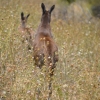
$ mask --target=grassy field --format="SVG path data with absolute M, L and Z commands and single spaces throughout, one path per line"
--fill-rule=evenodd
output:
M 93 21 L 85 23 L 86 22 L 79 22 L 79 23 L 71 21 L 68 23 L 60 19 L 56 19 L 55 17 L 52 17 L 51 28 L 52 26 L 52 32 L 57 43 L 59 48 L 59 61 L 55 70 L 52 83 L 52 89 L 53 91 L 52 96 L 52 100 L 100 100 L 100 20 L 98 19 L 93 19 Z M 33 51 L 28 51 L 27 48 L 27 43 L 22 43 L 22 38 L 20 32 L 18 31 L 18 27 L 20 24 L 20 14 L 22 11 L 26 14 L 30 13 L 30 16 L 27 24 L 33 28 L 33 30 L 36 30 L 40 22 L 41 14 L 41 9 L 40 5 L 42 0 L 34 1 L 36 0 L 22 0 L 24 1 L 18 0 L 0 0 L 0 100 L 38 100 L 37 97 L 37 93 L 39 93 L 39 100 L 46 100 L 48 93 L 48 88 L 47 90 L 48 82 L 48 76 L 46 72 L 45 73 L 46 68 L 44 67 L 43 69 L 35 68 L 33 59 L 32 58 L 32 52 L 35 52 Z M 50 2 L 50 6 L 54 4 L 54 3 Z

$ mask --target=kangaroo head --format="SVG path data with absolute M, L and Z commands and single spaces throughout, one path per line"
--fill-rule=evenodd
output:
M 55 7 L 55 5 L 51 6 L 52 7 L 48 10 L 46 10 L 44 3 L 41 4 L 42 12 L 42 16 L 41 21 L 46 21 L 50 23 L 51 19 L 51 14 Z

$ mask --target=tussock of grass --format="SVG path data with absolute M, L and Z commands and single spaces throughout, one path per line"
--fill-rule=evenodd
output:
M 53 18 L 51 24 L 52 29 L 54 36 L 59 48 L 59 61 L 55 70 L 53 78 L 53 82 L 52 89 L 53 89 L 52 100 L 99 100 L 100 96 L 99 94 L 100 92 L 100 50 L 100 31 L 99 27 L 100 25 L 100 21 L 94 19 L 95 21 L 87 23 L 79 22 L 80 23 L 75 22 L 71 22 L 67 23 L 61 20 Z M 34 1 L 30 0 L 26 1 L 26 0 L 22 1 L 18 0 L 15 1 L 11 0 L 0 0 L 0 13 L 1 11 L 0 20 L 0 74 L 0 99 L 4 98 L 7 100 L 36 100 L 37 96 L 38 93 L 39 95 L 40 100 L 44 100 L 47 98 L 48 92 L 48 75 L 46 71 L 47 69 L 44 65 L 44 69 L 35 68 L 33 59 L 32 58 L 32 52 L 34 51 L 28 51 L 27 48 L 27 43 L 22 43 L 22 38 L 18 30 L 18 26 L 20 25 L 20 14 L 22 11 L 26 13 L 30 13 L 31 15 L 28 21 L 28 24 L 33 27 L 34 30 L 36 30 L 40 21 L 41 14 L 40 1 Z

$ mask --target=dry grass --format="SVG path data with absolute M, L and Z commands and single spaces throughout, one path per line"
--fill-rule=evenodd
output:
M 53 79 L 53 86 L 52 84 L 53 89 L 52 100 L 100 100 L 100 31 L 99 27 L 100 25 L 100 21 L 96 20 L 92 22 L 84 23 L 71 22 L 68 24 L 61 20 L 60 20 L 53 18 L 51 24 L 53 33 L 56 41 L 59 47 L 59 61 L 55 70 L 55 73 Z M 42 69 L 35 68 L 34 63 L 32 59 L 32 52 L 34 51 L 28 51 L 27 48 L 27 43 L 23 43 L 21 42 L 22 38 L 19 32 L 18 31 L 18 27 L 20 23 L 20 14 L 22 11 L 26 13 L 30 13 L 31 15 L 29 19 L 28 24 L 33 27 L 36 31 L 36 29 L 40 21 L 41 14 L 40 1 L 24 0 L 25 1 L 18 0 L 12 1 L 14 0 L 0 0 L 0 13 L 1 11 L 0 18 L 0 72 L 0 100 L 36 100 L 38 91 L 40 94 L 40 100 L 45 100 L 48 94 L 48 88 L 47 90 L 48 82 L 48 75 L 46 72 L 46 66 Z

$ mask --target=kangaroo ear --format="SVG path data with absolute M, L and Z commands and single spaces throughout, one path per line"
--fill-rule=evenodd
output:
M 45 6 L 43 2 L 41 5 L 41 6 L 43 14 L 44 14 L 46 9 L 45 10 Z
M 54 10 L 55 6 L 54 4 L 50 9 L 49 13 L 50 11 L 50 13 Z
M 24 20 L 24 14 L 25 13 L 21 12 L 21 20 Z
M 25 17 L 27 18 L 31 15 L 29 14 Z

